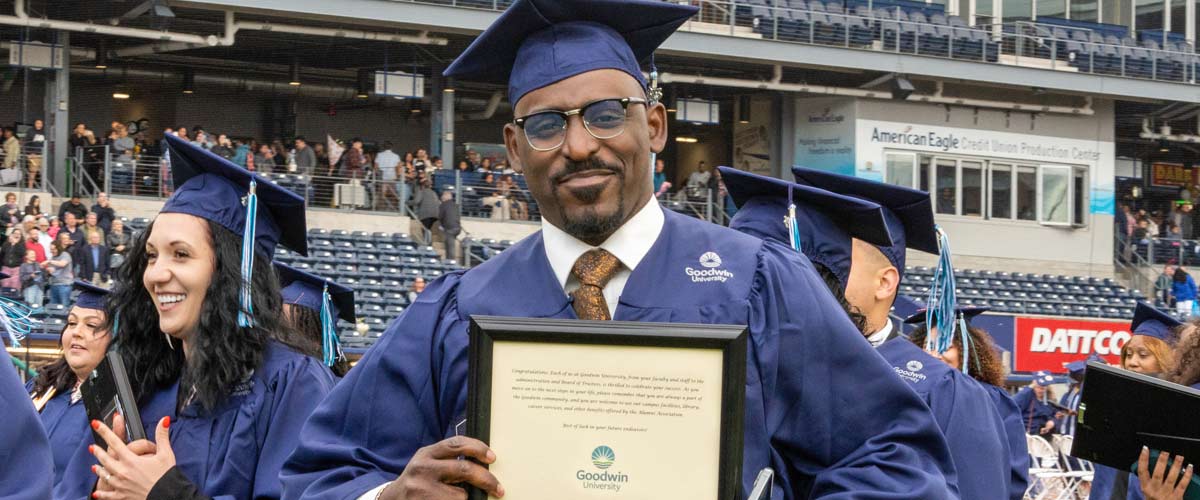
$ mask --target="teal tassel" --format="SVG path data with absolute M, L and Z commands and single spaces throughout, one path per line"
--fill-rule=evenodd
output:
M 335 326 L 336 320 L 332 314 L 331 298 L 328 292 L 328 284 L 326 283 L 322 293 L 322 304 L 320 312 L 320 319 L 322 334 L 323 360 L 326 366 L 332 367 L 338 360 L 344 358 L 340 345 Z
M 257 207 L 256 181 L 252 178 L 249 187 L 249 192 L 245 203 L 246 207 L 245 226 L 243 240 L 241 270 L 242 279 L 240 299 L 240 307 L 238 315 L 238 326 L 244 328 L 253 327 L 252 284 L 253 260 L 254 262 Z
M 112 328 L 110 334 L 110 339 L 115 339 L 117 335 L 119 330 L 119 326 L 120 314 L 118 311 L 114 316 L 112 324 Z
M 938 237 L 939 259 L 934 274 L 927 301 L 926 318 L 926 324 L 929 329 L 937 328 L 937 336 L 927 335 L 926 349 L 938 353 L 943 353 L 951 347 L 955 329 L 957 299 L 956 298 L 954 270 L 951 261 L 949 244 L 947 234 L 938 226 L 934 226 Z
M 958 320 L 958 328 L 961 336 L 962 352 L 960 353 L 961 369 L 963 373 L 969 375 L 969 364 L 971 356 L 975 354 L 974 350 L 971 345 L 971 341 L 969 333 L 967 329 L 967 323 L 965 318 L 959 315 Z
M 20 341 L 26 338 L 32 331 L 41 326 L 42 322 L 33 317 L 33 309 L 26 304 L 2 297 L 0 297 L 0 321 L 9 339 L 10 345 L 14 348 L 22 347 Z
M 791 186 L 788 187 L 788 213 L 785 220 L 785 224 L 789 231 L 789 239 L 790 245 L 795 251 L 802 252 L 802 244 L 798 224 L 796 220 L 796 207 L 793 201 L 793 192 Z

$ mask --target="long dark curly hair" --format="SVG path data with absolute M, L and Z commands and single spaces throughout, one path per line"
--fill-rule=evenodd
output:
M 280 331 L 279 341 L 302 354 L 323 360 L 323 352 L 322 331 L 319 312 L 314 311 L 306 307 L 291 305 L 289 313 L 283 315 L 283 319 L 287 326 Z M 343 377 L 349 369 L 349 364 L 344 358 L 336 361 L 330 369 L 337 377 Z
M 866 332 L 867 322 L 867 318 L 860 310 L 849 303 L 845 298 L 845 291 L 843 286 L 837 276 L 825 266 L 813 261 L 813 265 L 822 279 L 827 288 L 832 294 L 857 329 L 864 335 L 868 335 L 871 332 Z
M 971 348 L 969 352 L 968 374 L 977 381 L 999 387 L 1004 387 L 1004 370 L 993 340 L 987 332 L 974 326 L 968 326 L 968 334 L 971 339 Z M 922 325 L 908 335 L 911 342 L 924 349 L 927 333 L 926 325 Z M 962 352 L 962 336 L 956 333 L 952 338 L 952 346 Z
M 42 367 L 34 381 L 32 395 L 42 395 L 49 389 L 53 388 L 57 394 L 62 394 L 66 391 L 73 389 L 78 380 L 74 372 L 67 363 L 65 356 L 60 356 L 58 359 Z M 66 328 L 65 324 L 60 333 L 60 343 Z
M 268 257 L 256 250 L 254 271 L 252 275 L 254 328 L 238 327 L 239 295 L 242 281 L 240 269 L 242 237 L 208 220 L 209 242 L 214 248 L 214 271 L 201 309 L 198 332 L 187 360 L 178 341 L 172 349 L 159 328 L 158 315 L 150 293 L 144 287 L 142 277 L 147 267 L 146 242 L 154 227 L 152 222 L 129 247 L 126 263 L 117 270 L 117 283 L 108 300 L 106 328 L 111 329 L 113 319 L 119 320 L 113 346 L 121 352 L 135 396 L 140 403 L 145 403 L 148 397 L 178 381 L 180 405 L 187 400 L 190 388 L 195 390 L 191 400 L 200 404 L 205 411 L 213 411 L 236 385 L 261 366 L 269 339 L 276 338 L 281 328 L 280 311 L 281 300 L 277 277 Z
M 1180 337 L 1175 349 L 1176 353 L 1176 361 L 1173 368 L 1168 372 L 1167 379 L 1178 384 L 1188 386 L 1200 383 L 1200 319 L 1193 319 L 1177 330 Z

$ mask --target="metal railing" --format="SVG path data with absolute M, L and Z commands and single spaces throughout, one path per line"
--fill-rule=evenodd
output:
M 1005 30 L 1004 25 L 970 26 L 956 16 L 948 16 L 931 8 L 905 10 L 897 6 L 878 7 L 870 1 L 848 2 L 833 10 L 818 2 L 821 8 L 799 9 L 777 6 L 777 1 L 691 0 L 691 4 L 700 6 L 701 11 L 683 26 L 682 30 L 729 36 L 880 51 L 1125 77 L 1176 82 L 1195 83 L 1200 61 L 1193 50 L 1181 51 L 1143 45 L 1129 45 L 1054 36 L 1053 27 L 1080 31 L 1078 27 L 1049 25 L 1033 30 Z M 441 5 L 486 10 L 504 10 L 511 0 L 391 0 L 399 2 Z M 946 24 L 933 23 L 925 18 L 926 14 L 945 16 Z M 915 12 L 917 21 L 907 17 Z
M 1115 227 L 1114 234 L 1114 250 L 1116 254 L 1113 261 L 1117 275 L 1124 279 L 1129 288 L 1136 292 L 1147 291 L 1155 296 L 1150 299 L 1156 298 L 1158 294 L 1153 281 L 1147 276 L 1145 271 L 1153 267 L 1151 263 L 1137 251 L 1137 242 L 1134 242 L 1122 232 L 1123 227 Z
M 4 149 L 0 147 L 0 188 L 19 191 L 46 191 L 44 172 L 48 168 L 45 164 L 45 146 L 39 147 L 33 147 L 23 144 L 14 159 L 10 159 Z

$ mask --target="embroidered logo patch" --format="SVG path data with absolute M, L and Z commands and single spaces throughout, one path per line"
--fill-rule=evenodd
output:
M 700 265 L 706 268 L 712 268 L 719 267 L 722 263 L 720 256 L 714 252 L 705 252 L 700 258 L 699 261 Z
M 734 274 L 727 270 L 720 268 L 722 261 L 720 256 L 714 252 L 710 251 L 700 255 L 699 262 L 701 269 L 697 269 L 689 266 L 684 270 L 694 283 L 711 282 L 719 282 L 723 283 L 733 278 Z
M 910 360 L 906 365 L 907 370 L 915 372 L 923 370 L 923 363 L 917 360 Z

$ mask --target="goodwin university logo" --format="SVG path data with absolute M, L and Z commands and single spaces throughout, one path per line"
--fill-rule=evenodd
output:
M 594 466 L 602 470 L 607 469 L 612 466 L 615 460 L 615 453 L 609 446 L 601 445 L 594 449 L 591 455 L 591 459 Z

